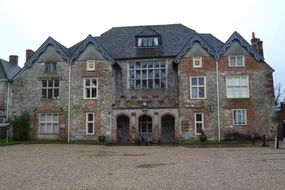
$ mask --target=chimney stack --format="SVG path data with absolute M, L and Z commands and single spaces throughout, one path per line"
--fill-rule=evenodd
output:
M 18 65 L 18 56 L 16 55 L 10 55 L 9 58 L 9 62 L 13 64 Z
M 264 57 L 263 48 L 263 41 L 262 41 L 258 38 L 255 37 L 255 33 L 253 31 L 252 34 L 251 44 L 258 52 L 262 57 Z
M 27 61 L 31 58 L 34 53 L 34 51 L 30 49 L 27 49 L 26 52 L 26 61 Z

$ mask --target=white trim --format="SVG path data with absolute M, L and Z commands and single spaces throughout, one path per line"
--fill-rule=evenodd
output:
M 247 110 L 245 109 L 232 109 L 232 124 L 235 125 L 247 125 Z M 234 112 L 237 111 L 244 111 L 244 118 L 245 122 L 246 123 L 242 124 L 235 123 L 234 116 Z
M 230 99 L 241 98 L 250 98 L 249 91 L 250 90 L 249 85 L 249 76 L 247 75 L 227 75 L 226 78 L 226 98 Z M 235 96 L 229 97 L 228 90 L 228 88 L 239 87 L 244 87 L 246 86 L 236 85 L 228 85 L 229 81 L 228 83 L 229 78 L 236 78 L 243 79 L 241 78 L 245 77 L 247 85 L 247 92 L 246 96 L 237 96 L 237 97 Z
M 204 130 L 204 113 L 203 113 L 197 112 L 199 113 L 194 113 L 194 119 L 195 127 L 194 125 L 195 129 L 195 135 L 199 135 L 202 133 L 197 133 L 197 124 L 202 124 L 202 130 Z M 202 121 L 197 121 L 196 119 L 196 115 L 197 115 L 200 114 L 202 115 Z
M 86 112 L 86 135 L 94 135 L 95 133 L 95 116 L 94 112 Z M 88 124 L 90 124 L 91 123 L 93 127 L 92 132 L 93 133 L 88 133 Z M 88 121 L 88 115 L 91 114 L 92 114 L 93 120 L 92 121 Z
M 95 71 L 96 69 L 96 64 L 95 60 L 87 60 L 87 66 L 86 70 L 89 71 Z M 93 67 L 89 67 L 92 65 L 93 65 Z
M 202 57 L 193 57 L 193 68 L 202 68 Z M 195 63 L 195 61 L 198 61 L 199 63 L 197 66 Z
M 207 84 L 206 86 L 207 81 L 206 80 L 206 76 L 191 76 L 189 77 L 190 89 L 190 99 L 206 99 L 207 97 L 207 86 L 206 88 Z M 201 87 L 204 87 L 204 97 L 199 97 L 199 89 L 197 92 L 197 98 L 193 97 L 192 94 L 192 78 L 197 78 L 197 85 L 193 86 L 196 87 L 198 90 L 200 86 Z M 204 78 L 204 85 L 199 85 L 199 78 Z
M 221 133 L 220 118 L 220 95 L 219 91 L 220 93 L 219 86 L 219 74 L 218 72 L 219 68 L 218 64 L 219 64 L 217 60 L 216 62 L 216 91 L 217 95 L 216 93 L 217 97 L 217 109 L 218 125 L 218 139 L 220 143 L 221 139 Z
M 243 55 L 231 55 L 229 56 L 228 57 L 228 63 L 229 67 L 245 67 L 245 59 Z M 242 57 L 242 65 L 237 65 L 237 59 L 238 57 Z M 231 65 L 230 58 L 235 58 L 235 65 Z
M 98 77 L 85 77 L 87 78 L 83 78 L 83 99 L 98 99 L 99 95 L 99 84 Z M 96 86 L 94 87 L 91 86 L 87 88 L 93 89 L 91 88 L 96 88 L 96 97 L 92 98 L 94 97 L 87 98 L 89 97 L 86 97 L 86 89 L 85 82 L 87 79 L 90 80 L 96 79 Z

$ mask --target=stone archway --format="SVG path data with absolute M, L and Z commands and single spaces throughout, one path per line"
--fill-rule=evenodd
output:
M 129 141 L 129 117 L 125 116 L 126 115 L 122 115 L 117 118 L 117 142 L 120 143 L 128 143 Z
M 171 115 L 164 115 L 161 119 L 161 137 L 160 139 L 162 143 L 174 143 L 175 141 L 175 118 Z

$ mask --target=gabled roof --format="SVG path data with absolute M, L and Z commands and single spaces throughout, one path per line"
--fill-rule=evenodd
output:
M 13 80 L 12 79 L 21 69 L 20 67 L 15 64 L 7 62 L 7 61 L 0 59 L 0 65 L 3 69 L 4 75 L 6 75 L 0 78 L 5 78 L 9 80 Z
M 146 58 L 165 57 L 175 57 L 184 46 L 187 41 L 195 32 L 195 31 L 181 24 L 174 24 L 170 25 L 161 25 L 139 26 L 119 27 L 115 27 L 104 33 L 99 37 L 94 37 L 103 47 L 115 60 L 128 59 Z M 160 34 L 162 46 L 156 47 L 146 48 L 142 48 L 136 47 L 136 36 L 139 34 L 151 34 L 151 29 L 156 33 Z
M 218 53 L 220 57 L 222 55 L 223 55 L 232 44 L 234 41 L 238 41 L 248 52 L 254 56 L 256 60 L 260 61 L 264 61 L 264 60 L 263 56 L 260 55 L 255 48 L 250 45 L 239 33 L 235 31 L 226 42 L 221 48 Z
M 203 48 L 207 50 L 208 53 L 214 57 L 216 56 L 216 52 L 214 48 L 213 48 L 207 43 L 205 39 L 201 37 L 202 36 L 197 33 L 194 33 L 179 53 L 175 58 L 174 63 L 179 63 L 181 59 L 191 48 L 195 42 L 199 42 Z M 214 40 L 211 38 L 207 38 L 209 42 L 209 39 Z
M 88 35 L 86 39 L 76 45 L 76 49 L 72 55 L 71 58 L 72 62 L 73 61 L 85 50 L 88 44 L 92 44 L 95 48 L 96 50 L 100 52 L 102 56 L 112 64 L 116 63 L 115 62 L 113 59 L 104 49 L 96 40 L 95 38 L 94 38 L 90 35 Z
M 145 36 L 160 36 L 160 34 L 155 31 L 155 30 L 148 26 L 146 26 L 144 30 L 143 28 L 143 32 L 142 30 L 138 35 L 137 33 L 136 37 Z
M 220 48 L 225 44 L 211 34 L 200 34 L 200 35 L 216 52 L 218 52 Z
M 25 64 L 26 65 L 24 66 L 31 67 L 34 62 L 35 61 L 39 58 L 41 54 L 45 51 L 48 46 L 51 45 L 53 46 L 55 50 L 62 58 L 63 59 L 68 62 L 70 61 L 70 56 L 67 48 L 55 40 L 51 37 L 48 37 L 48 38 L 38 49 L 32 56 Z

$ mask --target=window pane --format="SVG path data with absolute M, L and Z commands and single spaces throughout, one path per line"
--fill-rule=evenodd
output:
M 148 77 L 149 79 L 153 79 L 153 70 L 149 70 L 148 73 Z
M 90 86 L 90 79 L 85 79 L 85 86 Z
M 152 80 L 148 80 L 148 88 L 153 88 L 153 80 L 151 79 Z
M 59 87 L 59 80 L 54 80 L 54 87 Z
M 159 61 L 155 61 L 154 63 L 154 67 L 157 68 L 160 66 Z
M 136 80 L 136 87 L 137 89 L 141 88 L 141 81 L 140 80 Z
M 59 96 L 59 89 L 54 89 L 54 98 L 58 98 Z
M 137 43 L 138 47 L 140 47 L 142 46 L 142 38 L 138 38 L 138 43 L 137 41 L 138 45 Z
M 202 131 L 202 123 L 197 123 L 196 125 L 196 129 L 197 133 L 201 133 Z
M 198 98 L 198 94 L 197 89 L 196 87 L 192 87 L 192 98 Z
M 96 88 L 92 88 L 92 98 L 96 98 L 97 96 L 97 89 Z
M 88 121 L 93 121 L 93 114 L 88 114 Z
M 204 98 L 205 96 L 204 91 L 204 87 L 199 87 L 199 96 L 200 98 Z
M 153 62 L 149 62 L 148 64 L 148 68 L 153 68 Z
M 47 92 L 47 90 L 46 89 L 42 89 L 42 98 L 47 98 L 46 94 Z
M 140 70 L 136 70 L 136 79 L 140 79 L 141 77 L 141 71 Z
M 40 133 L 46 133 L 45 130 L 45 124 L 43 123 L 41 124 L 40 125 Z
M 147 128 L 146 124 L 141 124 L 141 131 L 142 133 L 146 133 L 147 132 Z
M 52 96 L 53 94 L 52 95 L 53 91 L 52 89 L 48 89 L 48 98 L 51 99 L 54 97 Z
M 43 80 L 42 83 L 42 87 L 47 87 L 47 80 Z
M 92 86 L 97 86 L 97 79 L 92 79 Z
M 134 71 L 130 71 L 130 78 L 133 79 L 134 79 Z
M 154 46 L 158 46 L 158 37 L 155 37 L 154 40 Z
M 204 78 L 199 78 L 199 85 L 204 85 Z
M 243 64 L 243 57 L 239 56 L 237 58 L 237 64 L 238 66 L 242 66 Z
M 159 88 L 160 86 L 160 80 L 159 79 L 155 79 L 155 88 Z
M 166 81 L 167 80 L 163 79 L 161 81 L 161 88 L 165 88 L 166 86 Z
M 148 132 L 151 133 L 152 132 L 152 128 L 151 124 L 148 124 Z
M 88 133 L 93 133 L 93 123 L 88 123 Z
M 235 62 L 236 58 L 235 60 L 235 57 L 230 57 L 230 65 L 232 66 L 236 65 Z
M 134 81 L 132 79 L 129 84 L 130 84 L 130 89 L 134 89 Z
M 142 64 L 141 62 L 142 68 L 146 68 L 147 67 L 147 63 L 146 62 L 142 62 Z
M 45 114 L 40 114 L 40 121 L 43 122 L 45 121 Z
M 53 80 L 48 80 L 48 87 L 53 87 Z
M 147 88 L 147 80 L 142 80 L 142 87 L 143 89 Z
M 53 116 L 53 121 L 54 123 L 58 123 L 58 116 L 59 115 L 55 114 Z
M 91 97 L 90 90 L 89 88 L 86 88 L 86 98 L 90 98 Z
M 202 114 L 196 114 L 196 121 L 197 121 L 201 122 L 202 120 Z
M 165 71 L 167 70 L 163 69 L 161 71 L 161 78 L 164 78 L 165 76 Z
M 192 85 L 197 85 L 197 78 L 191 78 L 192 82 Z
M 134 67 L 134 63 L 130 63 L 129 65 L 130 69 L 133 69 Z
M 135 68 L 141 68 L 141 66 L 140 62 L 136 62 L 135 66 L 137 67 Z
M 58 124 L 53 124 L 53 129 L 52 133 L 57 134 L 58 132 Z
M 145 79 L 147 78 L 147 71 L 146 70 L 142 70 L 142 78 Z
M 154 70 L 155 76 L 155 78 L 159 78 L 160 74 L 159 76 L 159 70 Z

